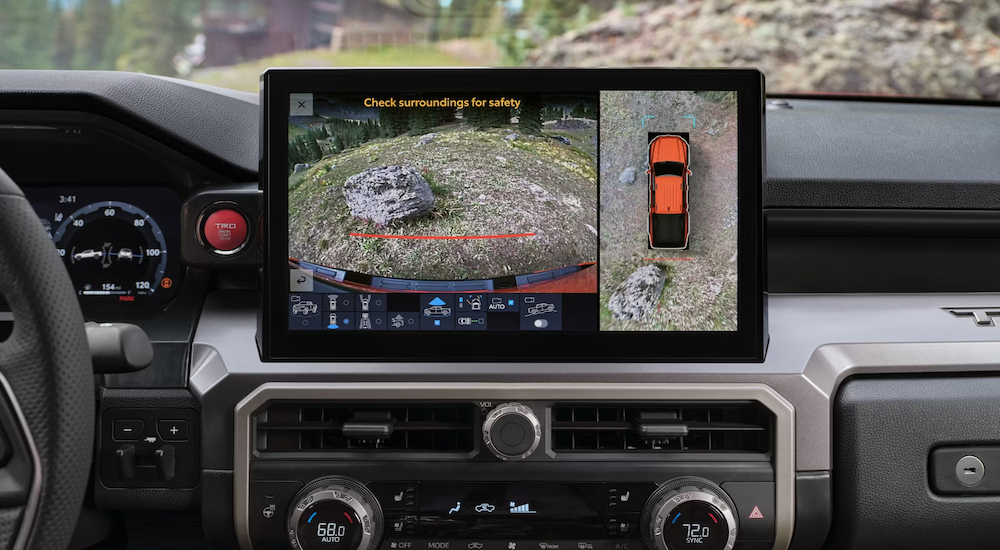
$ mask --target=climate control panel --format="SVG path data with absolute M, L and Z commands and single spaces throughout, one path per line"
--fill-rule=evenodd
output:
M 252 485 L 251 502 L 264 512 L 250 523 L 255 548 L 289 548 L 296 550 L 721 550 L 769 547 L 767 537 L 773 537 L 773 499 L 762 492 L 748 496 L 746 482 L 731 482 L 742 502 L 738 505 L 722 486 L 702 477 L 684 476 L 663 482 L 529 481 L 363 481 L 343 476 L 325 476 L 297 486 L 298 490 L 280 495 L 266 493 L 279 482 L 259 482 Z M 749 537 L 740 535 L 740 522 L 751 523 Z
M 788 424 L 775 418 L 772 408 L 755 399 L 708 399 L 690 391 L 672 401 L 651 398 L 661 392 L 639 392 L 643 399 L 539 398 L 495 394 L 485 398 L 407 399 L 401 386 L 399 399 L 385 399 L 393 392 L 343 392 L 339 399 L 326 398 L 337 391 L 276 391 L 272 399 L 248 400 L 237 410 L 238 454 L 246 466 L 236 474 L 246 482 L 235 490 L 237 532 L 243 550 L 786 550 L 789 536 L 786 499 L 781 498 L 786 464 L 775 457 L 787 440 L 775 436 Z

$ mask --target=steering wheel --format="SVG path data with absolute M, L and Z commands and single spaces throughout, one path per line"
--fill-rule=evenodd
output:
M 83 318 L 67 272 L 41 222 L 17 185 L 0 169 L 0 294 L 8 301 L 16 321 L 10 338 L 0 343 L 0 427 L 4 437 L 0 449 L 0 549 L 67 550 L 82 505 L 92 459 L 95 423 L 93 377 Z

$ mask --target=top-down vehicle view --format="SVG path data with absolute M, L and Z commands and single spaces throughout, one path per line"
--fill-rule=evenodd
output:
M 1000 539 L 1000 6 L 995 0 L 677 0 L 0 0 L 0 550 L 742 550 L 995 549 Z
M 687 249 L 689 230 L 689 215 L 687 202 L 690 171 L 688 167 L 689 151 L 688 144 L 681 136 L 661 135 L 651 141 L 649 147 L 649 214 L 649 237 L 650 249 Z

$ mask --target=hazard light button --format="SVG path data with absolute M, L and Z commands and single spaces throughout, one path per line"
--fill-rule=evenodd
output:
M 200 230 L 203 237 L 203 243 L 208 250 L 217 254 L 224 255 L 233 254 L 240 251 L 246 244 L 249 231 L 248 229 L 249 223 L 245 215 L 237 210 L 229 208 L 220 208 L 213 211 L 208 215 L 204 217 Z
M 727 482 L 720 485 L 729 495 L 736 506 L 739 517 L 739 541 L 773 541 L 775 534 L 775 493 L 774 482 Z

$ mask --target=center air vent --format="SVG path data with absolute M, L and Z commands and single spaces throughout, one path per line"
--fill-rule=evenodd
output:
M 771 435 L 772 415 L 766 408 L 755 402 L 715 402 L 707 403 L 674 402 L 670 403 L 598 403 L 554 404 L 551 410 L 552 449 L 557 452 L 611 453 L 615 452 L 766 453 L 771 452 Z
M 255 449 L 261 453 L 399 452 L 444 452 L 467 453 L 472 451 L 477 427 L 475 420 L 478 409 L 471 404 L 380 403 L 376 402 L 355 403 L 345 402 L 273 402 L 255 415 L 256 433 Z

